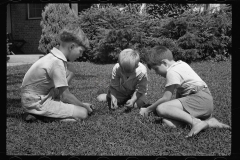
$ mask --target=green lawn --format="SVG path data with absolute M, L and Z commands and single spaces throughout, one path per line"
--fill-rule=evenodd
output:
M 199 156 L 226 156 L 231 154 L 231 131 L 224 129 L 219 129 L 211 128 L 201 132 L 197 136 L 187 139 L 185 137 L 190 130 L 188 128 L 180 129 L 174 129 L 163 127 L 160 123 L 158 118 L 152 114 L 148 117 L 144 118 L 139 115 L 139 110 L 134 110 L 126 114 L 124 107 L 114 111 L 109 111 L 106 103 L 98 103 L 96 100 L 97 95 L 106 91 L 106 87 L 108 86 L 113 65 L 99 65 L 88 63 L 74 63 L 78 67 L 78 71 L 70 87 L 70 91 L 83 102 L 92 102 L 96 107 L 95 114 L 91 116 L 86 120 L 74 123 L 58 122 L 45 123 L 40 121 L 32 123 L 26 123 L 20 118 L 23 112 L 20 102 L 20 87 L 24 74 L 31 65 L 26 65 L 11 67 L 7 67 L 7 115 L 6 120 L 7 124 L 6 135 L 6 147 L 7 155 L 95 155 L 99 156 L 104 155 L 108 156 L 113 155 L 132 155 L 139 156 L 143 155 L 162 156 L 172 155 Z M 215 108 L 213 116 L 222 122 L 231 126 L 231 61 L 215 63 L 211 62 L 191 63 L 193 68 L 208 85 L 214 98 L 214 104 Z M 153 71 L 148 71 L 149 81 L 149 86 L 148 97 L 149 103 L 152 103 L 162 96 L 163 93 L 165 80 L 159 76 L 155 75 Z

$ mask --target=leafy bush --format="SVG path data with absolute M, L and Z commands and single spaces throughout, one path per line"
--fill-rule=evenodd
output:
M 60 31 L 62 29 L 67 26 L 70 26 L 79 25 L 78 22 L 78 17 L 70 8 L 68 4 L 60 4 L 55 3 L 57 4 L 49 4 L 47 5 L 42 13 L 42 21 L 41 19 L 40 25 L 42 28 L 42 33 L 41 38 L 39 42 L 39 46 L 38 49 L 46 54 L 55 46 L 59 44 L 58 40 L 57 39 L 57 35 Z
M 232 21 L 230 12 L 227 12 L 223 10 L 217 13 L 207 14 L 185 14 L 181 16 L 177 19 L 174 19 L 162 28 L 167 28 L 163 35 L 173 39 L 177 40 L 177 45 L 186 51 L 183 58 L 188 59 L 192 61 L 199 59 L 203 60 L 206 59 L 213 59 L 217 57 L 221 59 L 225 59 L 231 55 L 231 46 L 232 48 L 231 35 Z
M 159 29 L 162 23 L 161 21 L 157 21 L 154 19 L 149 19 L 149 15 L 139 15 L 138 13 L 121 11 L 116 7 L 108 6 L 104 8 L 94 8 L 94 7 L 80 13 L 80 21 L 81 27 L 88 37 L 90 41 L 91 50 L 86 52 L 88 57 L 90 61 L 101 62 L 116 62 L 118 55 L 120 51 L 126 48 L 131 48 L 135 49 L 140 50 L 148 46 L 155 46 L 155 39 Z
M 85 53 L 90 61 L 107 63 L 105 62 L 115 62 L 120 51 L 126 48 L 131 48 L 139 50 L 141 55 L 146 54 L 148 49 L 158 44 L 164 45 L 170 48 L 174 55 L 175 59 L 181 59 L 185 61 L 190 62 L 198 60 L 211 59 L 223 60 L 231 54 L 231 30 L 232 26 L 231 11 L 231 7 L 224 8 L 218 12 L 210 14 L 203 14 L 188 12 L 187 11 L 182 14 L 178 14 L 178 18 L 168 17 L 160 19 L 148 14 L 139 15 L 137 12 L 121 11 L 116 7 L 110 5 L 102 8 L 93 7 L 80 13 L 79 20 L 81 27 L 87 35 L 90 40 L 91 50 Z
M 91 50 L 87 54 L 91 61 L 106 62 L 115 61 L 117 60 L 117 56 L 122 49 L 134 47 L 138 46 L 137 42 L 141 39 L 141 35 L 137 33 L 137 27 L 133 29 L 139 18 L 136 14 L 135 16 L 129 13 L 123 13 L 116 7 L 110 6 L 106 8 L 92 8 L 80 13 L 80 19 L 81 27 L 88 37 L 90 41 Z

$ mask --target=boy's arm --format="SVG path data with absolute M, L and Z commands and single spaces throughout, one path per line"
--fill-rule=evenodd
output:
M 170 100 L 171 100 L 171 98 L 176 87 L 176 85 L 169 85 L 171 86 L 167 86 L 165 89 L 163 97 L 158 100 L 150 106 L 146 108 L 146 110 L 147 114 L 155 110 L 156 110 L 157 106 L 161 104 Z
M 141 74 L 143 75 L 139 75 L 141 76 L 138 83 L 136 87 L 136 89 L 131 99 L 133 102 L 134 103 L 144 94 L 147 92 L 147 83 L 148 79 L 147 78 L 147 74 Z
M 130 100 L 132 101 L 132 104 L 134 104 L 137 100 L 138 99 L 142 96 L 142 93 L 140 93 L 137 91 L 135 91 L 132 96 Z
M 67 70 L 67 81 L 69 85 L 74 76 L 74 73 L 69 70 Z
M 73 64 L 68 62 L 67 65 L 67 81 L 69 85 L 74 76 L 74 72 L 75 74 L 76 72 L 75 68 Z
M 119 90 L 120 82 L 120 78 L 118 74 L 118 71 L 119 67 L 117 63 L 113 68 L 112 72 L 110 85 L 109 90 L 110 88 L 110 93 L 115 96 L 116 96 L 116 91 Z

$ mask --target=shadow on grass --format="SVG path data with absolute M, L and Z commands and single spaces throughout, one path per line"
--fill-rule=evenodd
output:
M 23 117 L 23 113 L 7 113 L 6 118 L 11 118 L 18 119 L 22 119 Z
M 29 118 L 27 118 L 27 115 L 29 115 L 23 112 L 18 112 L 20 113 L 8 113 L 6 118 L 11 118 L 19 120 L 22 120 L 27 123 L 41 122 L 45 123 L 49 123 L 58 121 L 60 119 L 46 117 L 35 115 L 33 117 Z
M 12 107 L 21 108 L 21 99 L 19 98 L 20 99 L 15 99 L 7 98 L 7 107 Z
M 8 74 L 7 77 L 7 85 L 12 85 L 19 84 L 20 83 L 21 85 L 24 75 L 25 74 Z
M 7 98 L 7 114 L 6 116 L 7 118 L 11 117 L 9 118 L 21 119 L 22 117 L 22 115 L 21 115 L 23 111 L 22 112 L 21 103 L 21 99 L 19 98 L 20 99 L 15 99 Z

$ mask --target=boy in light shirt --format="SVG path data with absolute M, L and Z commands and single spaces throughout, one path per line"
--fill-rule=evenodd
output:
M 207 85 L 196 73 L 188 64 L 182 61 L 174 61 L 172 53 L 170 50 L 163 46 L 157 46 L 152 49 L 152 51 L 145 55 L 145 60 L 149 69 L 152 69 L 158 74 L 167 79 L 166 80 L 165 90 L 162 98 L 161 98 L 151 105 L 146 108 L 140 108 L 140 114 L 147 117 L 150 112 L 156 111 L 159 116 L 163 118 L 163 124 L 174 128 L 181 125 L 183 123 L 189 124 L 192 128 L 187 137 L 190 137 L 197 134 L 202 130 L 208 127 L 231 128 L 228 125 L 221 123 L 216 119 L 212 117 L 213 108 L 213 99 L 211 94 Z M 177 90 L 176 99 L 170 100 L 173 94 L 175 89 Z
M 85 35 L 79 27 L 72 26 L 71 28 L 69 27 L 62 30 L 59 35 L 59 41 L 60 45 L 52 49 L 49 54 L 46 55 L 34 63 L 27 72 L 24 77 L 21 88 L 21 100 L 22 106 L 25 112 L 25 120 L 33 120 L 37 117 L 48 117 L 64 121 L 75 121 L 87 118 L 88 114 L 92 112 L 91 104 L 87 103 L 83 103 L 76 98 L 73 94 L 69 92 L 69 83 L 73 77 L 73 70 L 68 68 L 68 64 L 67 59 L 72 62 L 82 55 L 84 51 L 89 45 L 88 40 Z
M 119 105 L 125 105 L 128 109 L 135 108 L 139 108 L 143 106 L 146 102 L 147 84 L 147 69 L 140 61 L 140 57 L 138 52 L 132 49 L 124 49 L 119 55 L 118 59 L 118 63 L 113 67 L 111 81 L 107 94 L 102 94 L 97 97 L 98 101 L 107 101 L 108 103 L 109 108 L 114 109 L 118 108 Z

